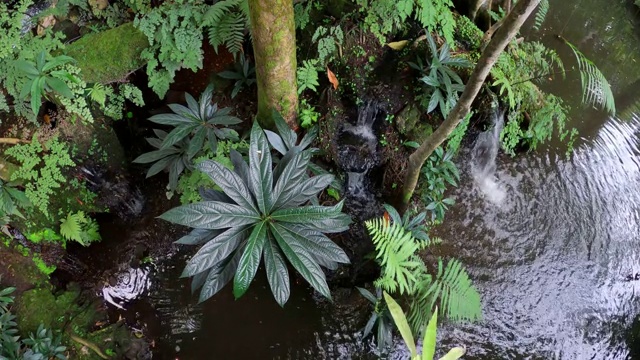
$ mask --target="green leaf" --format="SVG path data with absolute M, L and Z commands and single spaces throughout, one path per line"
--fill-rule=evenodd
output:
M 166 137 L 163 141 L 162 145 L 161 150 L 166 149 L 177 143 L 189 135 L 198 125 L 182 125 L 173 129 Z
M 196 228 L 211 229 L 221 229 L 252 224 L 259 222 L 260 218 L 256 213 L 250 210 L 234 204 L 229 204 L 216 201 L 205 201 L 198 203 L 185 205 L 169 210 L 158 217 L 169 222 Z
M 410 350 L 412 359 L 417 356 L 417 351 L 412 333 L 404 313 L 398 303 L 385 291 L 383 293 L 387 306 L 402 337 L 405 343 Z
M 31 88 L 31 107 L 33 114 L 37 116 L 42 102 L 41 98 L 44 90 L 44 85 L 45 79 L 44 77 L 40 77 L 33 81 Z
M 355 288 L 360 292 L 360 294 L 368 300 L 374 305 L 378 303 L 378 298 L 374 295 L 368 290 L 364 288 L 358 287 Z
M 266 233 L 267 229 L 266 221 L 262 221 L 255 225 L 251 234 L 248 239 L 237 269 L 234 279 L 233 294 L 236 299 L 240 298 L 246 292 L 256 273 L 261 259 L 264 246 L 267 239 Z
M 306 152 L 298 152 L 291 160 L 286 163 L 286 165 L 279 176 L 272 193 L 273 194 L 272 199 L 274 200 L 273 209 L 278 209 L 284 205 L 290 200 L 296 197 L 300 193 L 293 190 L 297 189 L 297 185 L 307 177 L 306 171 L 310 158 L 310 154 Z
M 264 260 L 267 277 L 272 292 L 278 304 L 283 307 L 290 295 L 290 289 L 289 276 L 286 264 L 276 242 L 270 238 L 264 248 Z
M 321 257 L 332 262 L 348 264 L 350 260 L 346 254 L 341 248 L 319 231 L 305 229 L 304 227 L 292 224 L 280 224 L 282 228 L 289 232 L 289 234 L 295 238 L 308 252 L 316 256 Z
M 433 360 L 435 354 L 436 346 L 437 324 L 437 307 L 436 307 L 430 320 L 426 328 L 424 336 L 422 352 L 422 360 Z
M 207 242 L 211 240 L 222 233 L 223 231 L 219 230 L 197 229 L 193 229 L 190 233 L 182 237 L 174 242 L 175 244 L 188 245 L 198 245 Z
M 324 232 L 339 232 L 347 230 L 351 221 L 349 217 L 341 212 L 343 201 L 332 207 L 322 206 L 305 206 L 296 208 L 282 209 L 276 211 L 271 214 L 272 219 L 280 222 L 302 224 L 316 228 L 323 229 Z
M 150 163 L 166 157 L 177 153 L 177 149 L 165 149 L 163 150 L 155 150 L 141 155 L 132 161 L 134 163 Z
M 281 137 L 276 133 L 272 131 L 268 130 L 264 130 L 265 133 L 269 142 L 273 148 L 281 154 L 284 155 L 287 153 L 288 149 L 284 143 Z
M 249 152 L 249 157 L 250 161 L 249 166 L 250 170 L 249 175 L 249 183 L 252 189 L 258 205 L 259 210 L 264 214 L 268 214 L 272 207 L 271 195 L 273 186 L 273 182 L 272 161 L 269 147 L 264 133 L 256 121 L 253 126 L 251 132 L 251 140 Z
M 193 122 L 192 120 L 181 115 L 173 114 L 160 114 L 151 116 L 148 120 L 158 124 L 175 126 L 192 124 Z
M 206 128 L 201 128 L 196 131 L 194 137 L 190 140 L 187 152 L 187 159 L 191 159 L 202 149 L 205 137 L 207 133 Z
M 218 266 L 210 271 L 201 290 L 199 298 L 199 302 L 203 302 L 214 295 L 224 287 L 233 277 L 238 266 L 239 261 L 244 249 L 244 246 L 239 247 L 235 253 Z
M 27 61 L 21 60 L 16 60 L 14 63 L 16 68 L 27 75 L 31 78 L 38 76 L 40 73 L 33 64 Z
M 67 98 L 73 98 L 73 94 L 69 88 L 66 83 L 59 79 L 51 77 L 46 77 L 45 80 L 46 80 L 46 84 L 50 87 L 57 93 Z
M 447 354 L 440 358 L 438 359 L 441 360 L 456 360 L 462 357 L 466 352 L 465 348 L 461 347 L 453 347 Z
M 218 162 L 206 160 L 197 165 L 198 169 L 208 175 L 213 181 L 217 185 L 221 188 L 223 192 L 239 205 L 252 210 L 258 215 L 258 210 L 249 189 L 240 176 L 225 167 Z
M 331 299 L 331 295 L 323 272 L 317 263 L 301 244 L 292 237 L 288 231 L 278 224 L 270 223 L 270 229 L 285 256 L 293 266 L 313 288 L 326 298 Z
M 67 218 L 61 220 L 60 229 L 60 233 L 65 239 L 72 240 L 82 243 L 82 239 L 80 235 L 82 230 L 79 220 L 79 217 L 74 214 L 69 213 Z
M 242 227 L 231 228 L 218 235 L 199 249 L 197 253 L 189 260 L 180 277 L 186 277 L 193 276 L 206 270 L 220 263 L 236 250 L 239 246 L 249 235 L 251 231 L 251 226 L 240 226 Z

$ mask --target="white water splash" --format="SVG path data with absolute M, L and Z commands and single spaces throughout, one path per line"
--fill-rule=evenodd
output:
M 476 185 L 488 201 L 497 205 L 502 204 L 506 197 L 506 189 L 500 182 L 496 175 L 496 159 L 500 145 L 500 133 L 502 130 L 504 122 L 504 111 L 500 109 L 496 109 L 492 117 L 492 129 L 486 131 L 480 134 L 477 139 L 472 154 L 472 160 L 471 171 Z

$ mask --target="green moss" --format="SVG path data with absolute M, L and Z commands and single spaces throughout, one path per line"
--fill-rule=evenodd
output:
M 52 329 L 62 329 L 66 325 L 77 332 L 87 332 L 92 325 L 95 318 L 95 312 L 93 307 L 86 308 L 78 306 L 79 289 L 75 289 L 67 291 L 57 296 L 52 293 L 50 288 L 46 287 L 42 287 L 25 291 L 16 302 L 16 314 L 18 321 L 18 327 L 22 335 L 26 336 L 31 332 L 35 332 L 41 323 L 46 327 Z
M 66 54 L 76 59 L 78 67 L 82 70 L 82 79 L 88 83 L 108 83 L 120 80 L 133 71 L 143 66 L 145 62 L 140 58 L 141 52 L 149 46 L 147 38 L 144 34 L 135 28 L 132 23 L 127 23 L 115 28 L 102 32 L 85 35 L 79 40 L 66 47 Z

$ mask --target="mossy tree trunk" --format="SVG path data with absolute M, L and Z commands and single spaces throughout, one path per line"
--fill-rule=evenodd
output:
M 439 146 L 444 142 L 459 123 L 469 112 L 472 103 L 476 97 L 491 69 L 500 55 L 538 4 L 541 0 L 520 0 L 509 14 L 503 20 L 502 24 L 488 43 L 470 77 L 460 98 L 443 123 L 410 155 L 408 168 L 403 187 L 402 205 L 405 209 L 410 201 L 418 181 L 420 170 L 425 162 L 435 150 Z
M 296 51 L 294 13 L 292 0 L 249 0 L 249 5 L 254 52 L 255 56 L 258 93 L 258 120 L 264 127 L 273 128 L 273 121 L 272 114 L 273 110 L 279 111 L 291 128 L 297 129 L 297 105 L 298 99 L 296 79 Z

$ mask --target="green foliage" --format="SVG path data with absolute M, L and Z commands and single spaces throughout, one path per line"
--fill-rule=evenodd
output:
M 17 183 L 13 182 L 6 182 L 0 179 L 0 218 L 9 217 L 15 215 L 23 218 L 24 216 L 19 210 L 19 208 L 25 208 L 31 206 L 31 204 L 25 193 L 17 188 Z
M 428 323 L 426 325 L 424 332 L 424 338 L 422 346 L 422 353 L 418 355 L 413 333 L 404 312 L 400 306 L 388 293 L 384 292 L 384 298 L 388 306 L 389 311 L 401 335 L 411 354 L 411 360 L 433 360 L 435 354 L 437 329 L 437 307 Z M 467 351 L 461 347 L 457 347 L 452 349 L 444 356 L 438 360 L 455 360 L 461 358 Z
M 423 200 L 427 205 L 426 209 L 432 212 L 432 219 L 441 222 L 448 207 L 454 204 L 453 198 L 445 198 L 445 193 L 447 185 L 456 186 L 460 178 L 459 172 L 452 160 L 454 154 L 449 151 L 445 152 L 442 147 L 438 147 L 425 163 L 422 168 L 422 172 L 426 179 L 426 186 L 422 187 L 423 192 L 422 196 Z
M 554 131 L 558 132 L 560 139 L 564 138 L 569 132 L 565 127 L 567 119 L 568 107 L 556 96 L 541 91 L 537 85 L 558 74 L 564 77 L 564 66 L 556 52 L 547 48 L 543 44 L 536 42 L 526 42 L 519 45 L 513 45 L 500 56 L 491 73 L 494 80 L 492 85 L 498 88 L 498 94 L 507 100 L 509 120 L 501 134 L 502 146 L 506 153 L 513 155 L 516 147 L 523 141 L 530 147 L 534 148 L 542 142 L 550 139 Z M 526 122 L 528 127 L 523 129 Z
M 208 32 L 209 42 L 217 52 L 220 45 L 224 45 L 232 54 L 236 55 L 242 51 L 242 45 L 244 41 L 244 35 L 246 30 L 249 26 L 248 3 L 246 0 L 219 0 L 209 7 L 203 18 L 203 26 L 208 28 Z
M 317 86 L 319 86 L 318 77 L 318 71 L 317 67 L 318 61 L 316 58 L 311 60 L 304 60 L 302 66 L 298 67 L 297 72 L 298 94 L 301 94 L 304 90 L 309 89 L 313 91 L 313 92 L 317 92 Z
M 294 13 L 295 25 L 296 29 L 304 30 L 311 21 L 311 11 L 314 9 L 318 10 L 322 10 L 323 6 L 321 2 L 314 0 L 308 0 L 306 1 L 299 1 L 294 4 Z
M 101 241 L 101 237 L 99 233 L 99 228 L 97 222 L 84 214 L 81 210 L 75 213 L 69 213 L 67 217 L 61 220 L 60 229 L 60 233 L 65 239 L 75 241 L 87 247 L 91 242 Z
M 414 330 L 422 328 L 427 321 L 425 316 L 435 309 L 437 302 L 442 314 L 453 320 L 467 319 L 472 321 L 481 318 L 481 308 L 480 297 L 458 260 L 451 260 L 444 268 L 442 259 L 438 259 L 438 269 L 435 275 L 429 273 L 425 264 L 417 253 L 440 241 L 434 240 L 421 240 L 414 238 L 408 230 L 404 228 L 398 220 L 398 216 L 394 216 L 394 220 L 390 221 L 384 218 L 366 221 L 365 225 L 372 236 L 376 249 L 376 258 L 382 267 L 381 277 L 374 283 L 384 291 L 395 292 L 407 295 L 411 303 L 409 318 Z
M 473 65 L 465 58 L 452 56 L 447 42 L 438 50 L 434 40 L 431 36 L 427 36 L 431 57 L 428 61 L 427 68 L 423 66 L 421 59 L 416 63 L 408 63 L 411 67 L 421 72 L 422 76 L 419 80 L 427 85 L 426 100 L 428 97 L 427 114 L 439 107 L 444 119 L 456 103 L 458 99 L 458 94 L 464 90 L 464 84 L 461 78 L 452 68 L 469 68 Z
M 460 147 L 463 138 L 466 133 L 470 120 L 473 115 L 473 111 L 470 111 L 460 123 L 456 127 L 451 133 L 448 137 L 446 148 L 448 153 L 456 154 Z
M 170 174 L 168 187 L 171 192 L 175 190 L 179 176 L 185 168 L 192 168 L 191 161 L 197 153 L 201 151 L 206 141 L 212 152 L 216 152 L 218 140 L 238 140 L 237 132 L 224 126 L 238 124 L 241 120 L 229 114 L 231 110 L 230 108 L 218 108 L 217 103 L 212 103 L 213 85 L 209 85 L 201 95 L 200 100 L 196 101 L 190 94 L 186 93 L 187 107 L 179 104 L 168 104 L 173 113 L 155 115 L 148 119 L 157 124 L 173 126 L 173 130 L 169 134 L 159 130 L 153 130 L 158 138 L 147 138 L 148 142 L 154 147 L 158 149 L 141 155 L 132 162 L 137 163 L 156 163 L 148 170 L 147 177 L 152 176 L 167 168 Z
M 375 326 L 376 328 L 375 336 L 377 343 L 379 352 L 383 353 L 385 349 L 391 346 L 393 342 L 392 330 L 393 326 L 393 319 L 382 297 L 382 290 L 377 287 L 375 295 L 366 289 L 358 287 L 356 287 L 360 294 L 372 304 L 374 309 L 368 321 L 363 330 L 362 338 L 366 338 L 371 334 Z
M 321 26 L 317 27 L 312 37 L 312 42 L 317 44 L 317 49 L 318 55 L 316 59 L 318 62 L 318 66 L 324 67 L 330 62 L 337 59 L 341 56 L 342 48 L 344 40 L 344 35 L 342 29 L 338 24 L 337 26 L 329 27 Z
M 375 282 L 375 286 L 390 292 L 399 292 L 401 295 L 414 293 L 418 279 L 416 276 L 424 265 L 418 256 L 418 252 L 428 246 L 428 242 L 418 240 L 412 236 L 411 232 L 405 230 L 401 223 L 394 222 L 390 224 L 386 219 L 373 219 L 365 222 L 365 225 L 372 236 L 372 240 L 382 269 L 381 277 Z
M 196 169 L 185 173 L 180 177 L 176 191 L 180 196 L 180 200 L 182 204 L 198 202 L 203 200 L 200 194 L 200 189 L 216 186 L 206 174 L 198 170 L 196 165 Z M 215 153 L 211 152 L 209 148 L 206 149 L 204 155 L 194 158 L 193 163 L 197 165 L 207 160 L 213 160 L 221 164 L 230 169 L 233 169 L 233 165 L 230 159 L 230 153 L 232 149 L 241 153 L 246 153 L 250 145 L 245 140 L 235 141 L 224 140 L 219 142 Z
M 308 104 L 308 103 L 304 98 L 300 102 L 299 107 L 298 116 L 301 126 L 306 129 L 313 127 L 317 123 L 319 118 L 320 118 L 320 114 L 316 111 L 314 107 Z
M 539 30 L 543 23 L 546 18 L 549 8 L 550 4 L 549 0 L 541 0 L 537 8 L 536 15 L 535 14 L 533 29 L 535 30 Z
M 70 89 L 62 79 L 66 78 L 70 81 L 77 81 L 72 75 L 64 71 L 55 69 L 67 63 L 75 61 L 72 58 L 62 55 L 54 57 L 48 60 L 46 52 L 42 51 L 36 57 L 35 62 L 26 60 L 16 60 L 15 65 L 16 69 L 22 73 L 26 80 L 20 93 L 20 99 L 26 99 L 29 95 L 31 99 L 31 109 L 34 114 L 38 114 L 42 101 L 42 97 L 54 93 L 70 98 L 73 96 Z
M 163 144 L 169 134 L 161 130 L 153 129 L 157 138 L 146 138 L 147 142 L 156 149 L 159 149 L 141 155 L 132 161 L 135 163 L 139 163 L 143 164 L 154 163 L 149 169 L 146 175 L 147 178 L 151 177 L 166 169 L 169 173 L 169 183 L 167 187 L 171 193 L 177 186 L 178 180 L 180 176 L 185 169 L 192 170 L 191 158 L 188 153 L 190 145 L 188 138 L 183 138 L 175 144 L 163 149 Z
M 421 26 L 427 29 L 429 33 L 437 33 L 442 35 L 448 43 L 453 44 L 454 38 L 453 36 L 456 23 L 453 13 L 453 4 L 451 0 L 401 0 L 397 1 L 389 0 L 356 0 L 356 4 L 360 6 L 360 12 L 365 13 L 364 23 L 366 28 L 370 30 L 379 40 L 382 44 L 386 43 L 386 37 L 391 34 L 405 27 L 409 18 L 413 17 L 419 22 Z
M 158 7 L 152 9 L 144 15 L 136 17 L 134 24 L 148 39 L 149 47 L 142 51 L 141 56 L 147 63 L 147 74 L 149 78 L 149 86 L 160 98 L 164 97 L 175 75 L 176 71 L 185 68 L 195 72 L 202 67 L 203 55 L 202 47 L 203 35 L 202 30 L 203 16 L 208 6 L 199 1 L 193 2 L 181 1 L 164 2 Z
M 567 41 L 564 42 L 570 47 L 574 54 L 578 63 L 581 79 L 583 97 L 581 101 L 585 104 L 592 105 L 606 111 L 611 115 L 615 115 L 615 100 L 610 85 L 605 77 L 595 64 L 583 54 L 572 44 Z
M 66 167 L 75 166 L 69 154 L 68 146 L 63 142 L 61 142 L 55 137 L 46 142 L 44 148 L 38 141 L 34 134 L 30 144 L 21 144 L 15 145 L 4 152 L 12 157 L 20 164 L 20 168 L 11 175 L 11 181 L 15 181 L 19 180 L 24 184 L 25 190 L 25 194 L 29 201 L 48 218 L 51 219 L 51 213 L 49 207 L 50 201 L 50 197 L 56 193 L 56 189 L 68 181 L 61 171 Z
M 134 85 L 127 83 L 119 84 L 113 87 L 105 87 L 106 99 L 105 105 L 102 109 L 105 115 L 110 117 L 115 120 L 121 120 L 124 116 L 123 111 L 125 107 L 125 100 L 129 101 L 135 105 L 141 107 L 145 105 L 141 90 Z
M 456 23 L 456 30 L 455 34 L 461 42 L 465 44 L 469 50 L 479 50 L 481 46 L 481 42 L 483 37 L 483 31 L 471 20 L 467 16 L 462 15 L 457 18 Z
M 65 354 L 66 348 L 61 345 L 61 339 L 60 335 L 54 336 L 53 332 L 40 324 L 36 332 L 30 334 L 29 338 L 24 339 L 20 339 L 17 327 L 16 316 L 11 313 L 10 307 L 13 302 L 12 294 L 15 288 L 9 287 L 0 290 L 0 359 L 13 360 L 32 360 L 55 359 L 66 360 Z
M 248 165 L 236 151 L 231 152 L 231 160 L 234 166 L 234 172 L 214 161 L 204 161 L 198 168 L 209 176 L 223 191 L 207 190 L 202 193 L 206 201 L 173 208 L 159 217 L 165 220 L 194 228 L 193 232 L 177 241 L 183 244 L 205 244 L 187 264 L 182 276 L 195 276 L 192 285 L 194 289 L 202 287 L 199 300 L 204 301 L 216 293 L 234 277 L 234 294 L 237 298 L 245 293 L 253 279 L 263 256 L 268 280 L 273 294 L 279 304 L 283 306 L 289 296 L 289 276 L 285 259 L 318 291 L 324 296 L 330 298 L 330 293 L 321 266 L 335 268 L 338 263 L 349 263 L 346 254 L 323 234 L 330 232 L 340 232 L 346 230 L 350 221 L 349 217 L 341 212 L 342 202 L 330 207 L 305 205 L 309 199 L 330 184 L 333 177 L 329 175 L 308 177 L 306 172 L 310 156 L 309 151 L 299 151 L 295 148 L 284 156 L 275 168 L 272 167 L 271 151 L 264 133 L 255 121 L 251 133 Z
M 255 83 L 256 83 L 255 70 L 255 66 L 251 65 L 248 59 L 243 55 L 242 55 L 239 62 L 236 62 L 235 67 L 235 71 L 223 71 L 217 75 L 226 79 L 235 80 L 234 87 L 231 96 L 233 99 L 238 94 L 240 90 L 245 87 L 249 87 Z

